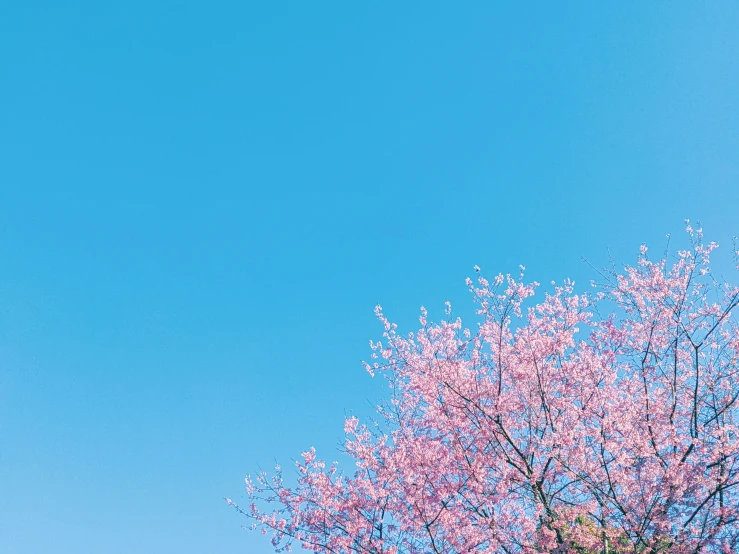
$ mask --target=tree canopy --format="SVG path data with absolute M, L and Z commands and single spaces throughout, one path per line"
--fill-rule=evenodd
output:
M 382 372 L 388 379 L 391 399 L 379 408 L 378 424 L 362 424 L 353 416 L 345 421 L 346 451 L 356 462 L 357 470 L 350 476 L 319 460 L 312 448 L 297 463 L 297 485 L 285 485 L 279 466 L 274 474 L 247 478 L 248 505 L 231 504 L 272 538 L 278 551 L 296 545 L 319 553 L 503 553 L 578 552 L 583 553 L 734 552 L 739 545 L 739 428 L 739 330 L 731 314 L 739 302 L 739 288 L 717 280 L 708 265 L 716 244 L 703 242 L 701 230 L 688 227 L 690 247 L 652 260 L 643 245 L 636 265 L 600 271 L 590 293 L 578 293 L 570 280 L 539 295 L 539 284 L 506 274 L 466 280 L 480 318 L 469 328 L 447 308 L 445 321 L 431 324 L 422 308 L 418 332 L 402 335 L 377 306 L 376 314 L 384 327 L 383 340 L 371 343 L 373 360 L 365 366 L 372 374 Z

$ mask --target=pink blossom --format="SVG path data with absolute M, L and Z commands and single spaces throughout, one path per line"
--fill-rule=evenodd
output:
M 382 369 L 392 387 L 392 399 L 380 409 L 381 425 L 368 428 L 352 416 L 345 421 L 346 451 L 356 462 L 357 470 L 349 476 L 317 459 L 314 448 L 302 454 L 296 487 L 284 486 L 279 472 L 272 481 L 261 474 L 255 483 L 247 478 L 247 492 L 254 507 L 247 512 L 227 501 L 265 532 L 272 532 L 274 547 L 288 549 L 295 539 L 303 548 L 317 552 L 438 553 L 636 553 L 727 553 L 739 550 L 739 329 L 730 312 L 739 305 L 739 288 L 715 283 L 708 262 L 716 244 L 702 244 L 702 231 L 685 222 L 691 248 L 679 251 L 674 260 L 649 261 L 643 245 L 636 266 L 604 273 L 593 295 L 575 293 L 575 282 L 567 281 L 534 300 L 539 285 L 507 276 L 467 281 L 480 320 L 470 329 L 459 319 L 430 324 L 422 307 L 419 332 L 401 336 L 377 306 L 376 313 L 384 329 L 383 341 L 369 344 L 384 360 Z M 367 370 L 381 370 L 376 362 Z

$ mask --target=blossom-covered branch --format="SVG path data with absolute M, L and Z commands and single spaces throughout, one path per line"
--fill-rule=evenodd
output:
M 469 329 L 447 309 L 448 319 L 432 325 L 422 309 L 419 332 L 402 336 L 377 307 L 377 314 L 384 327 L 383 341 L 371 343 L 374 358 L 365 368 L 387 375 L 392 400 L 379 409 L 383 426 L 374 429 L 350 417 L 345 424 L 347 453 L 356 460 L 357 472 L 347 476 L 317 459 L 313 449 L 303 454 L 296 487 L 286 487 L 279 472 L 272 478 L 263 473 L 248 482 L 249 508 L 235 507 L 264 531 L 271 532 L 277 550 L 296 544 L 319 553 L 529 553 L 550 552 L 653 553 L 734 552 L 739 546 L 739 332 L 731 314 L 739 304 L 739 288 L 715 281 L 708 264 L 716 243 L 704 244 L 700 231 L 687 226 L 691 247 L 653 262 L 643 246 L 636 265 L 603 273 L 591 294 L 578 294 L 569 280 L 535 301 L 538 283 L 526 283 L 523 276 L 498 275 L 490 281 L 481 275 L 467 281 L 480 320 Z

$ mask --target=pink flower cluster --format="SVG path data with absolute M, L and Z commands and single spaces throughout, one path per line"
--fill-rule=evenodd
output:
M 704 245 L 700 232 L 689 228 L 691 248 L 652 262 L 643 246 L 637 265 L 602 273 L 592 295 L 577 294 L 571 281 L 555 287 L 535 303 L 538 284 L 503 275 L 466 281 L 478 308 L 479 321 L 474 329 L 466 329 L 458 317 L 430 325 L 423 309 L 419 332 L 402 337 L 378 307 L 377 314 L 385 329 L 382 342 L 372 343 L 374 361 L 365 367 L 388 377 L 391 400 L 379 409 L 383 426 L 367 427 L 352 417 L 345 422 L 347 453 L 355 459 L 358 470 L 350 477 L 317 459 L 314 450 L 304 453 L 295 487 L 284 486 L 280 472 L 249 481 L 250 509 L 236 508 L 272 535 L 276 550 L 289 549 L 294 542 L 314 552 L 428 553 L 575 553 L 721 553 L 739 551 L 739 331 L 730 313 L 739 305 L 739 289 L 714 281 L 708 262 L 715 243 Z

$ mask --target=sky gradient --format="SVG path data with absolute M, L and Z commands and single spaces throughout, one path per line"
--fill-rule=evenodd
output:
M 345 414 L 367 415 L 383 393 L 382 380 L 369 378 L 359 362 L 369 357 L 368 341 L 382 335 L 372 311 L 377 302 L 404 330 L 414 330 L 421 304 L 437 319 L 447 299 L 464 311 L 470 305 L 464 281 L 476 263 L 490 274 L 527 268 L 529 277 L 546 283 L 571 277 L 583 285 L 595 276 L 582 257 L 605 266 L 608 246 L 618 262 L 633 262 L 642 241 L 661 252 L 668 232 L 679 236 L 685 217 L 701 221 L 708 239 L 721 242 L 726 268 L 731 237 L 739 234 L 739 6 L 734 3 L 534 3 L 505 8 L 488 3 L 386 2 L 27 2 L 0 6 L 0 492 L 0 553 L 271 553 L 268 539 L 248 530 L 222 497 L 241 498 L 245 474 L 294 458 L 311 445 L 325 458 L 337 459 Z

